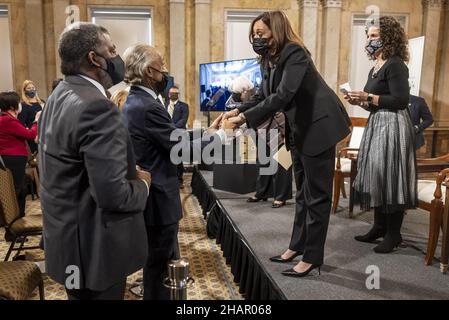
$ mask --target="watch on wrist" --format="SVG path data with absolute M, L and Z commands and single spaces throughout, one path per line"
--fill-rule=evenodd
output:
M 368 94 L 367 101 L 369 103 L 373 103 L 373 99 L 374 95 L 372 94 Z

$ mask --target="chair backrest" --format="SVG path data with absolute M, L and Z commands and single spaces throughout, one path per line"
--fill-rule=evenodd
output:
M 19 216 L 19 207 L 17 201 L 12 174 L 9 169 L 4 170 L 0 168 L 0 208 L 1 206 L 0 214 L 2 215 L 0 220 L 2 220 L 3 224 L 9 225 L 16 220 Z
M 360 146 L 361 139 L 363 135 L 364 131 L 364 126 L 365 128 L 368 119 L 366 118 L 355 117 L 351 117 L 352 128 L 351 129 L 351 134 L 348 146 L 350 148 L 359 148 Z
M 365 128 L 363 127 L 353 127 L 352 129 L 351 136 L 348 148 L 357 148 L 357 150 L 360 146 L 361 141 L 364 131 Z

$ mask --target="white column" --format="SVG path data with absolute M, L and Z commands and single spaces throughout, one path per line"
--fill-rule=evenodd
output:
M 441 47 L 443 34 L 442 24 L 444 24 L 444 8 L 448 1 L 446 0 L 423 0 L 422 2 L 424 11 L 423 28 L 423 33 L 425 37 L 425 44 L 421 82 L 420 95 L 426 100 L 432 111 L 434 111 L 437 91 L 437 83 L 439 75 L 439 66 L 441 58 Z
M 301 32 L 301 36 L 303 39 L 305 45 L 311 53 L 313 59 L 316 61 L 317 57 L 318 28 L 318 10 L 319 0 L 298 0 L 301 9 L 300 14 Z
M 201 120 L 201 114 L 199 110 L 200 106 L 199 97 L 199 64 L 204 63 L 210 62 L 210 25 L 211 15 L 210 0 L 195 0 L 195 77 L 196 81 L 195 92 L 195 119 Z
M 180 87 L 181 99 L 184 100 L 185 96 L 185 0 L 170 0 L 170 73 L 174 76 L 175 82 Z
M 338 69 L 339 65 L 340 42 L 341 24 L 342 0 L 321 0 L 323 5 L 323 40 L 321 53 L 322 59 L 322 74 L 327 83 L 332 89 L 337 90 Z

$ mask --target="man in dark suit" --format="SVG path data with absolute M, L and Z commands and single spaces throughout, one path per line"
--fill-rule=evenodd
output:
M 424 146 L 425 142 L 423 134 L 423 131 L 427 128 L 432 125 L 434 121 L 433 117 L 425 100 L 421 97 L 410 95 L 409 106 L 411 117 L 412 122 L 414 126 L 415 132 L 415 150 L 417 150 L 423 146 Z
M 166 300 L 170 298 L 169 291 L 163 284 L 168 262 L 179 257 L 177 238 L 179 220 L 182 218 L 182 207 L 180 199 L 179 184 L 177 173 L 177 164 L 180 160 L 177 152 L 173 152 L 174 148 L 184 144 L 190 150 L 195 153 L 201 153 L 202 148 L 211 142 L 220 144 L 227 138 L 223 130 L 218 130 L 221 116 L 214 122 L 209 131 L 215 134 L 190 142 L 187 131 L 178 129 L 173 122 L 164 106 L 156 97 L 165 90 L 167 85 L 168 73 L 159 52 L 151 46 L 140 44 L 127 49 L 125 56 L 126 73 L 125 80 L 131 87 L 123 112 L 134 148 L 137 164 L 152 174 L 152 190 L 145 211 L 145 220 L 148 237 L 148 258 L 144 270 L 144 300 Z M 173 138 L 173 134 L 184 138 L 180 140 Z M 224 128 L 228 128 L 229 122 L 225 121 Z
M 61 58 L 61 70 L 66 78 L 54 90 L 39 121 L 39 166 L 41 177 L 41 203 L 43 212 L 46 271 L 58 283 L 65 285 L 69 299 L 81 300 L 86 299 L 123 299 L 127 276 L 139 270 L 144 264 L 147 254 L 146 230 L 142 213 L 148 198 L 151 179 L 149 173 L 137 170 L 128 133 L 116 106 L 106 98 L 106 90 L 123 79 L 124 67 L 123 61 L 117 54 L 106 29 L 91 23 L 77 23 L 70 26 L 62 33 L 59 44 L 59 54 Z
M 173 122 L 177 128 L 185 130 L 189 115 L 189 107 L 186 103 L 179 101 L 179 87 L 175 85 L 169 91 L 169 100 L 166 106 L 168 112 Z M 183 181 L 184 167 L 182 162 L 177 166 L 177 170 L 178 178 L 180 183 L 180 187 L 183 188 Z

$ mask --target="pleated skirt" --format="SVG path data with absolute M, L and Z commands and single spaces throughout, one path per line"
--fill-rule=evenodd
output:
M 369 210 L 373 207 L 381 207 L 383 213 L 393 213 L 415 208 L 417 203 L 417 183 L 416 160 L 414 145 L 415 134 L 408 110 L 391 111 L 384 108 L 370 114 L 361 142 L 357 164 L 358 172 L 353 185 L 362 210 Z

